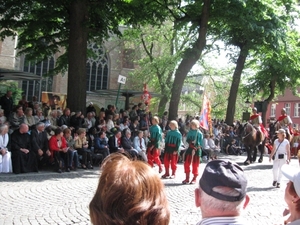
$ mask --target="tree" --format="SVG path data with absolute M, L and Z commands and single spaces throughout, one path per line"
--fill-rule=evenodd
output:
M 228 46 L 233 46 L 239 49 L 239 54 L 234 56 L 233 59 L 236 63 L 236 67 L 234 71 L 227 108 L 226 119 L 226 124 L 232 124 L 234 118 L 237 95 L 242 73 L 245 66 L 246 60 L 250 52 L 255 52 L 267 45 L 269 50 L 270 49 L 276 50 L 280 44 L 280 40 L 284 38 L 288 23 L 291 22 L 292 14 L 291 6 L 295 3 L 292 1 L 273 1 L 269 0 L 259 1 L 228 1 L 226 5 L 222 1 L 223 8 L 215 6 L 216 12 L 220 17 L 213 17 L 212 24 L 210 31 L 213 35 L 219 36 L 226 44 Z
M 100 43 L 112 33 L 120 35 L 119 26 L 121 24 L 150 23 L 155 24 L 164 20 L 165 15 L 163 10 L 159 12 L 159 5 L 155 2 L 148 0 L 104 0 L 100 1 L 86 0 L 27 0 L 20 2 L 16 0 L 6 0 L 0 4 L 0 19 L 1 37 L 14 36 L 18 35 L 20 54 L 25 53 L 27 57 L 36 60 L 41 60 L 58 52 L 62 49 L 65 49 L 65 53 L 58 60 L 54 72 L 68 69 L 68 90 L 67 94 L 68 98 L 67 103 L 68 107 L 74 110 L 78 109 L 84 112 L 86 101 L 86 73 L 85 69 L 86 65 L 87 42 L 91 41 L 102 44 Z
M 266 113 L 268 106 L 272 101 L 278 94 L 283 94 L 286 89 L 291 89 L 295 95 L 298 91 L 297 89 L 300 84 L 300 80 L 299 76 L 300 72 L 300 51 L 299 46 L 300 34 L 295 30 L 291 30 L 287 32 L 286 38 L 282 40 L 276 51 L 271 49 L 261 48 L 257 53 L 256 57 L 251 61 L 251 65 L 253 65 L 256 72 L 255 76 L 250 78 L 248 84 L 244 87 L 245 91 L 248 95 L 253 96 L 253 93 L 259 93 L 264 100 L 263 110 L 262 115 L 263 122 L 266 126 Z

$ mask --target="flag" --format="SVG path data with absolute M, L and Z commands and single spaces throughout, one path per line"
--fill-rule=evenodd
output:
M 206 130 L 210 130 L 210 132 L 212 128 L 211 123 L 211 107 L 209 99 L 207 98 L 205 94 L 204 94 L 202 110 L 201 111 L 199 120 L 200 124 L 201 127 Z

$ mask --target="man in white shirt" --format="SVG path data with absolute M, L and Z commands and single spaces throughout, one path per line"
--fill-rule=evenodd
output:
M 249 202 L 249 197 L 246 193 L 247 185 L 247 180 L 242 168 L 234 162 L 222 160 L 213 160 L 208 163 L 205 168 L 199 183 L 199 187 L 195 191 L 195 200 L 196 206 L 201 208 L 202 220 L 196 225 L 223 225 L 227 224 L 242 225 L 247 224 L 242 221 L 241 214 L 242 210 L 245 209 Z
M 143 137 L 144 134 L 143 131 L 139 131 L 137 136 L 134 138 L 133 147 L 137 150 L 139 155 L 143 158 L 143 160 L 147 162 L 148 160 L 147 161 L 146 148 L 145 141 Z

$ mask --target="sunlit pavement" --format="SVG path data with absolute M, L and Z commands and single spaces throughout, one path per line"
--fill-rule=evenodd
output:
M 61 174 L 50 172 L 43 172 L 17 175 L 11 174 L 0 174 L 0 201 L 1 205 L 0 224 L 37 224 L 90 224 L 88 205 L 94 193 L 97 186 L 99 175 L 99 170 L 94 168 L 94 170 L 79 170 L 75 172 Z M 246 156 L 225 156 L 220 156 L 220 158 L 233 160 L 240 164 L 244 169 L 248 179 L 248 193 L 250 197 L 250 203 L 243 213 L 243 217 L 251 224 L 283 224 L 282 212 L 286 206 L 284 199 L 284 191 L 287 181 L 284 177 L 280 189 L 272 187 L 272 164 L 268 162 L 268 157 L 264 157 L 264 162 L 251 164 L 250 166 L 242 166 Z M 169 201 L 171 210 L 171 225 L 196 224 L 201 218 L 200 210 L 194 206 L 194 190 L 197 185 L 182 185 L 181 182 L 185 177 L 183 170 L 183 165 L 179 164 L 175 179 L 164 179 L 165 186 Z M 291 165 L 297 169 L 299 168 L 298 160 L 293 158 Z M 204 163 L 200 166 L 201 174 L 206 163 Z M 158 171 L 157 165 L 153 170 Z

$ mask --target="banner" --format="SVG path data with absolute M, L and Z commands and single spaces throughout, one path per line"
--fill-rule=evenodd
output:
M 57 109 L 64 110 L 66 107 L 66 103 L 67 95 L 65 94 L 58 93 L 46 92 L 42 92 L 42 102 L 47 104 L 50 108 L 51 109 Z
M 207 130 L 211 130 L 209 131 L 212 132 L 211 115 L 211 107 L 209 99 L 207 98 L 205 94 L 204 94 L 202 110 L 201 111 L 199 121 L 200 121 L 200 125 L 203 129 Z

